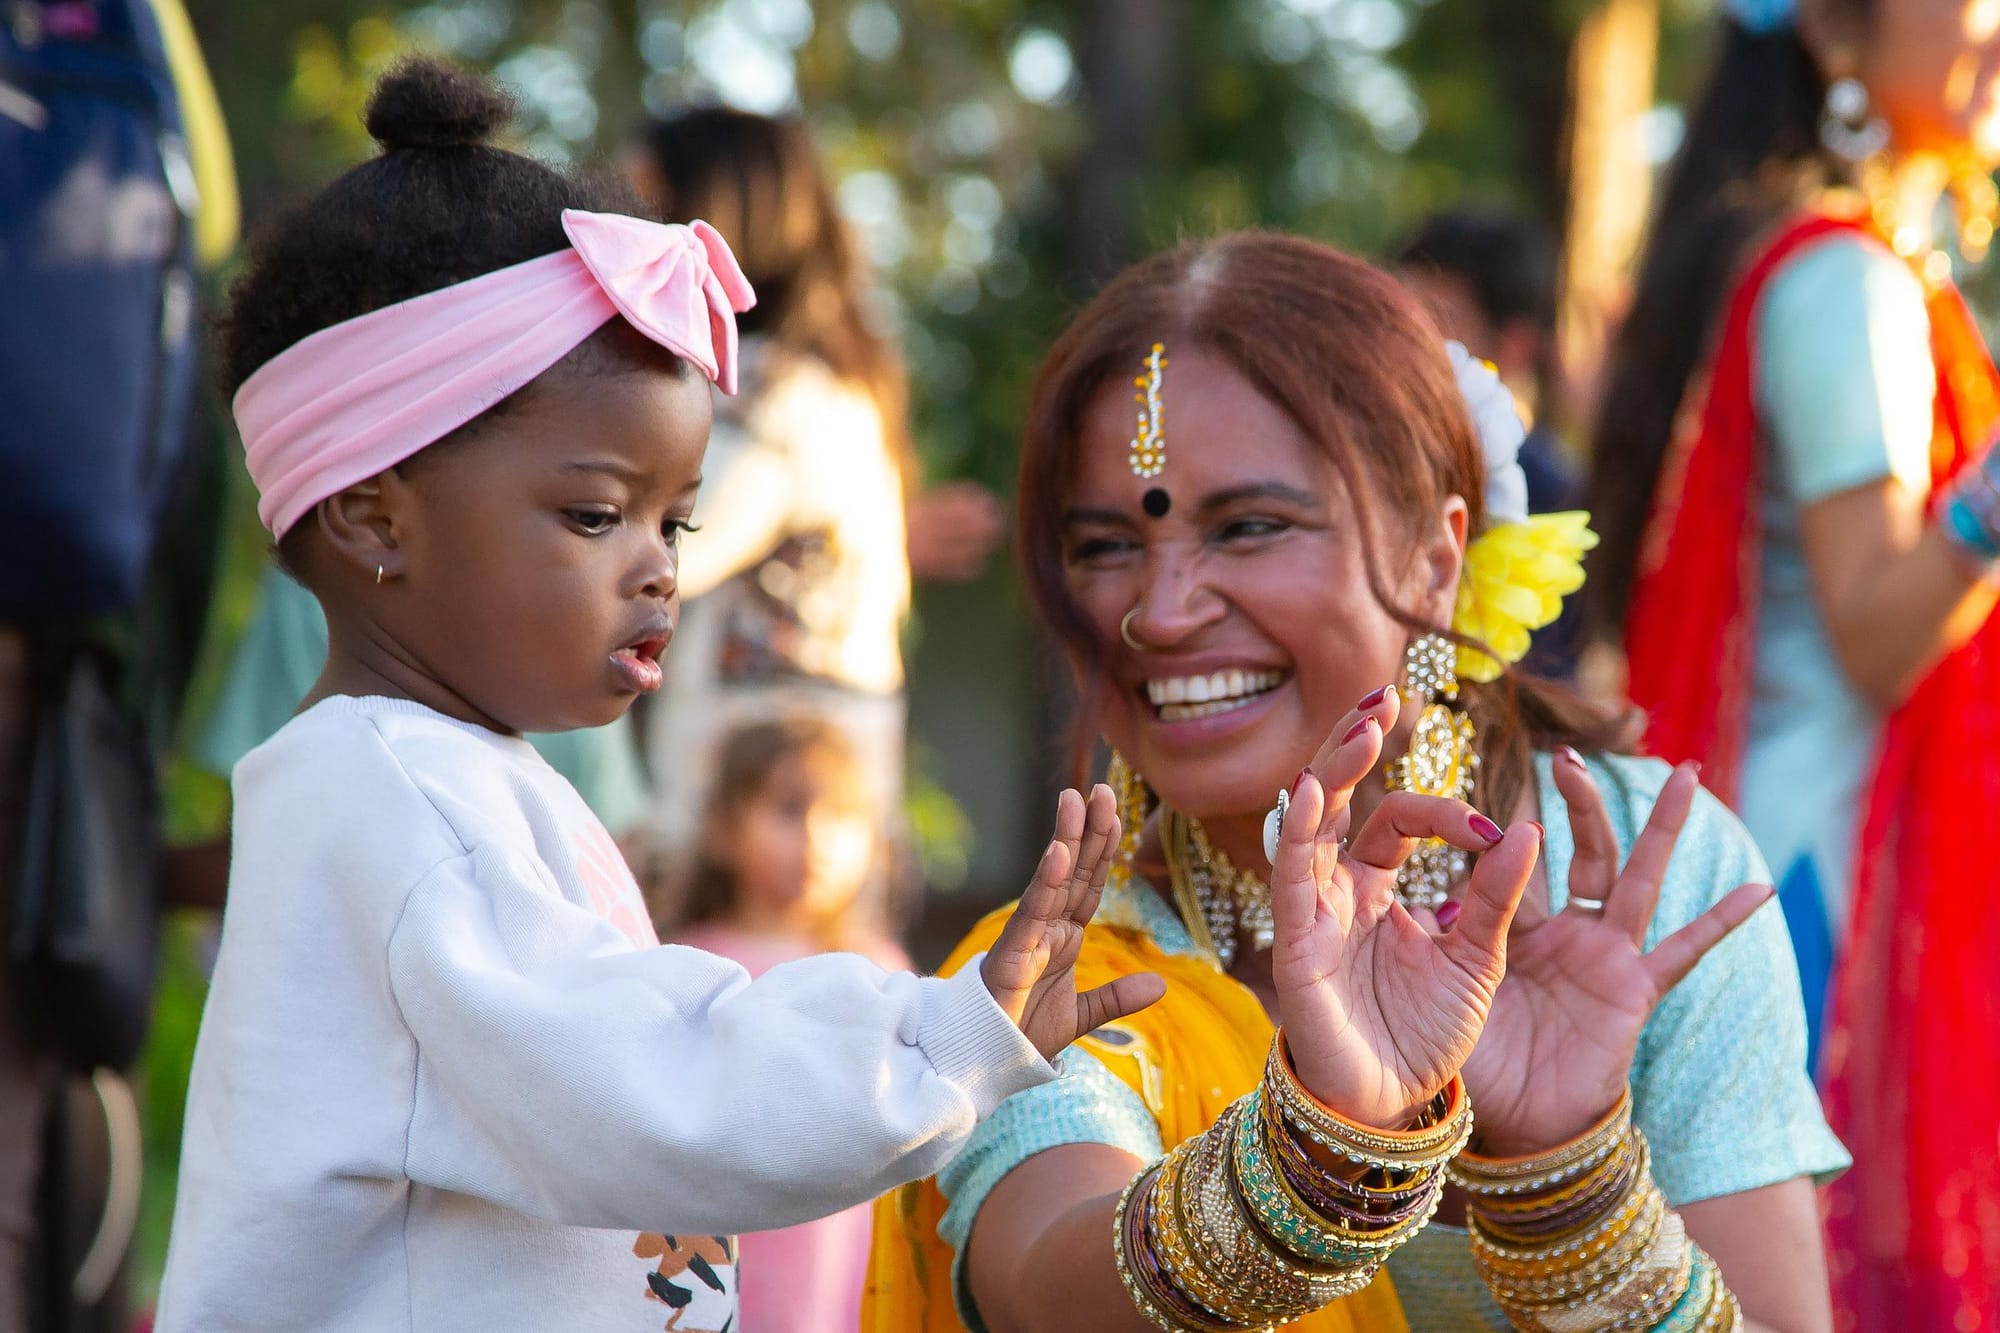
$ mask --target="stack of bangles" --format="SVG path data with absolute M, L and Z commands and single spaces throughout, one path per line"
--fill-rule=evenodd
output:
M 1629 1091 L 1606 1117 L 1584 1135 L 1543 1154 L 1522 1158 L 1491 1158 L 1467 1151 L 1451 1166 L 1451 1180 L 1465 1190 L 1474 1258 L 1490 1293 L 1517 1329 L 1562 1333 L 1585 1330 L 1652 1330 L 1676 1333 L 1740 1329 L 1742 1313 L 1711 1259 L 1687 1237 L 1678 1214 L 1671 1210 L 1650 1177 L 1648 1143 L 1632 1121 Z
M 1386 1257 L 1430 1222 L 1442 1191 L 1445 1167 L 1470 1137 L 1472 1114 L 1461 1083 L 1455 1078 L 1406 1132 L 1384 1132 L 1357 1125 L 1315 1100 L 1297 1080 L 1281 1033 L 1275 1042 L 1260 1087 L 1232 1105 L 1209 1130 L 1180 1144 L 1128 1184 L 1117 1210 L 1114 1245 L 1120 1276 L 1137 1309 L 1154 1324 L 1173 1333 L 1263 1329 L 1295 1320 L 1367 1285 Z

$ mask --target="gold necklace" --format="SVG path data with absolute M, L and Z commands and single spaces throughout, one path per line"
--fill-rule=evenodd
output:
M 1275 933 L 1268 882 L 1256 873 L 1236 867 L 1228 855 L 1213 846 L 1199 821 L 1163 807 L 1162 826 L 1176 906 L 1198 948 L 1214 957 L 1222 971 L 1231 968 L 1245 940 L 1253 951 L 1270 949 Z

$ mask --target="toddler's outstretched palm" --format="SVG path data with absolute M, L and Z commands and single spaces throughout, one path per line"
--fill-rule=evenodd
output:
M 1164 982 L 1153 974 L 1130 974 L 1078 995 L 1073 972 L 1087 926 L 1098 905 L 1119 844 L 1120 824 L 1112 791 L 1100 783 L 1086 800 L 1072 789 L 1060 796 L 1055 836 L 1045 852 L 1033 880 L 982 962 L 982 978 L 996 1001 L 1047 1059 L 1090 1031 L 1150 1005 L 1164 994 Z

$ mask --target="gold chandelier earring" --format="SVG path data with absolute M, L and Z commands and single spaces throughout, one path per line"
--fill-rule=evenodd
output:
M 1144 781 L 1114 748 L 1111 753 L 1104 781 L 1114 793 L 1121 832 L 1114 874 L 1129 878 L 1144 822 L 1148 812 L 1148 792 Z
M 1457 645 L 1441 634 L 1423 634 L 1407 646 L 1401 692 L 1407 705 L 1418 710 L 1407 753 L 1391 765 L 1386 778 L 1391 789 L 1467 801 L 1471 800 L 1480 759 L 1474 746 L 1476 732 L 1472 720 L 1458 709 Z M 1424 841 L 1397 872 L 1396 895 L 1406 908 L 1437 908 L 1446 901 L 1450 887 L 1465 877 L 1470 864 L 1466 853 L 1438 838 Z

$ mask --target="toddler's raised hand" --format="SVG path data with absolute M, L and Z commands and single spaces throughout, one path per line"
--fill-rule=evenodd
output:
M 1123 976 L 1080 995 L 1076 992 L 1074 968 L 1088 923 L 1096 909 L 1120 843 L 1120 823 L 1112 790 L 1101 784 L 1093 788 L 1087 803 L 1073 788 L 1060 793 L 1055 834 L 1032 881 L 982 962 L 982 977 L 992 996 L 1047 1059 L 1090 1031 L 1150 1005 L 1164 995 L 1164 981 L 1150 972 Z

